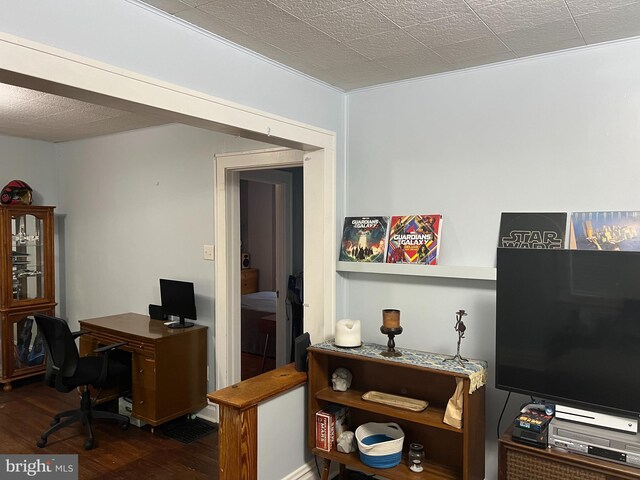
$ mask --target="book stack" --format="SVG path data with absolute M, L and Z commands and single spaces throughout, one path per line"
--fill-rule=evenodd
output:
M 332 404 L 327 407 L 317 412 L 316 413 L 316 448 L 328 452 L 336 449 L 337 439 L 343 432 L 348 430 L 349 411 L 348 407 L 336 404 Z

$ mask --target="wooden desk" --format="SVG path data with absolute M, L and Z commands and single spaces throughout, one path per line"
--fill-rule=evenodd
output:
M 80 337 L 80 356 L 92 354 L 97 346 L 125 341 L 129 343 L 121 348 L 132 353 L 132 400 L 133 416 L 155 426 L 184 415 L 198 411 L 206 406 L 207 368 L 207 348 L 206 327 L 199 325 L 184 329 L 170 329 L 161 321 L 151 319 L 145 315 L 128 313 L 79 321 L 80 329 L 88 332 Z

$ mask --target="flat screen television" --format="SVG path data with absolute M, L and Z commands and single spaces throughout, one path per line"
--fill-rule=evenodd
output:
M 570 406 L 634 417 L 640 416 L 640 252 L 525 249 L 498 248 L 497 262 L 496 345 L 496 388 L 525 394 Z
M 194 284 L 189 282 L 165 279 L 160 279 L 160 292 L 162 309 L 165 314 L 179 317 L 179 322 L 174 322 L 167 325 L 171 328 L 185 328 L 193 326 L 194 323 L 185 321 L 185 318 L 195 320 L 197 319 L 195 300 Z

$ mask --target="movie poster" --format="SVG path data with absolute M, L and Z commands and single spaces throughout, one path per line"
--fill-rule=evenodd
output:
M 437 265 L 439 252 L 442 218 L 440 214 L 425 215 L 393 216 L 389 232 L 389 242 L 386 259 L 386 263 L 399 263 L 433 265 Z
M 387 230 L 389 217 L 346 217 L 345 220 L 341 245 L 339 256 L 339 261 L 356 262 L 384 263 L 387 243 Z
M 565 245 L 566 226 L 567 212 L 553 213 L 537 213 L 533 212 L 521 213 L 505 213 L 501 214 L 498 247 L 507 248 L 563 249 Z
M 611 212 L 572 212 L 571 219 L 570 249 L 589 250 L 607 250 L 640 251 L 640 211 L 613 211 Z

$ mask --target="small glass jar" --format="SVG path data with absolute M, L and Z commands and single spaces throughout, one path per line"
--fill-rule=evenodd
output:
M 425 454 L 423 445 L 416 443 L 410 443 L 410 449 L 408 455 L 408 464 L 411 471 L 416 472 L 422 472 L 423 470 L 422 464 L 425 459 Z

